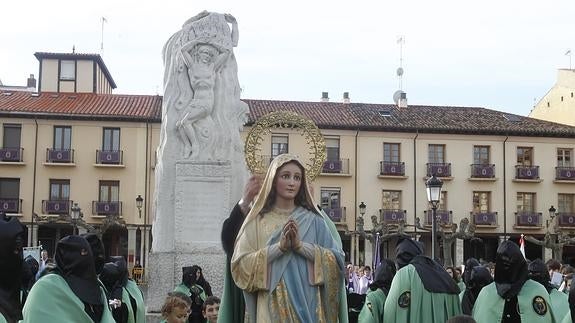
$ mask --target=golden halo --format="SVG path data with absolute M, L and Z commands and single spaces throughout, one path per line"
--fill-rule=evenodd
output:
M 298 131 L 305 139 L 309 149 L 311 160 L 304 166 L 311 182 L 322 172 L 323 165 L 326 160 L 326 148 L 324 139 L 319 129 L 312 120 L 293 112 L 283 111 L 278 111 L 269 113 L 261 118 L 253 125 L 246 138 L 245 143 L 245 161 L 250 171 L 254 174 L 258 173 L 261 174 L 267 172 L 268 163 L 264 163 L 264 159 L 261 153 L 261 144 L 266 136 L 272 133 L 272 129 L 293 129 Z

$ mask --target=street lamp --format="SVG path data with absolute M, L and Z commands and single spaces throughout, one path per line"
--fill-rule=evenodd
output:
M 556 216 L 556 210 L 553 205 L 548 209 L 549 213 L 549 218 L 551 219 L 547 221 L 547 228 L 549 228 L 549 224 L 553 224 L 554 217 Z
M 136 206 L 138 210 L 139 214 L 140 219 L 142 217 L 141 210 L 143 203 L 143 197 L 142 199 L 141 195 L 137 195 L 139 196 L 136 199 Z
M 366 204 L 362 201 L 359 206 L 359 211 L 361 216 L 363 217 L 366 211 Z
M 440 201 L 441 195 L 441 190 L 443 182 L 439 179 L 433 174 L 431 178 L 429 178 L 426 182 L 427 197 L 428 201 L 432 206 L 432 259 L 435 260 L 435 251 L 437 228 L 437 220 L 436 215 L 437 207 Z
M 81 209 L 78 205 L 78 203 L 74 203 L 72 207 L 71 208 L 70 216 L 72 224 L 73 224 L 73 235 L 76 235 L 77 233 L 77 223 L 81 216 Z

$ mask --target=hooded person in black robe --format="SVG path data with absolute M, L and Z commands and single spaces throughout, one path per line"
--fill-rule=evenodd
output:
M 15 218 L 7 218 L 0 215 L 0 311 L 0 318 L 4 318 L 7 322 L 12 323 L 17 322 L 22 319 L 22 305 L 20 297 L 22 282 L 22 259 L 23 253 L 22 249 L 26 236 L 26 228 Z
M 550 301 L 557 319 L 559 320 L 566 316 L 569 312 L 569 307 L 568 298 L 567 294 L 558 291 L 554 285 L 550 281 L 550 277 L 549 272 L 544 262 L 540 259 L 536 259 L 529 263 L 528 268 L 529 274 L 529 278 L 543 285 L 549 294 Z
M 467 273 L 466 282 L 466 288 L 462 296 L 461 301 L 462 313 L 468 315 L 472 315 L 474 305 L 477 298 L 483 287 L 484 287 L 492 283 L 493 279 L 491 275 L 490 270 L 486 267 L 479 265 L 474 266 L 473 262 L 469 265 L 473 266 L 469 271 L 468 271 L 467 267 L 468 261 L 466 264 L 465 273 Z
M 101 272 L 103 267 L 106 262 L 105 250 L 104 245 L 100 238 L 99 238 L 97 234 L 93 233 L 85 233 L 80 235 L 87 240 L 90 246 L 92 252 L 96 273 L 98 276 Z
M 108 262 L 103 265 L 99 278 L 106 290 L 106 295 L 111 308 L 112 314 L 117 323 L 124 323 L 128 322 L 128 304 L 122 303 L 122 291 L 123 293 L 122 280 L 123 276 L 119 267 L 115 262 Z

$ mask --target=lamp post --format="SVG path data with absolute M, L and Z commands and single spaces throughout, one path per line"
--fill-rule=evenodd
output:
M 547 220 L 547 228 L 550 233 L 552 231 L 550 230 L 549 229 L 549 225 L 550 223 L 553 229 L 553 222 L 556 215 L 556 210 L 553 205 L 548 209 L 549 215 L 550 220 Z
M 80 219 L 81 215 L 81 209 L 78 205 L 78 203 L 74 203 L 72 207 L 71 208 L 70 216 L 72 224 L 73 224 L 73 235 L 76 235 L 77 233 L 77 221 Z
M 435 260 L 435 252 L 437 228 L 437 219 L 436 215 L 437 207 L 440 201 L 441 195 L 441 190 L 443 182 L 439 179 L 433 174 L 426 182 L 427 197 L 428 201 L 432 206 L 432 245 L 432 259 Z
M 143 197 L 142 199 L 141 195 L 138 195 L 136 199 L 136 206 L 138 210 L 139 214 L 139 218 L 141 218 L 142 217 L 141 210 L 143 203 Z

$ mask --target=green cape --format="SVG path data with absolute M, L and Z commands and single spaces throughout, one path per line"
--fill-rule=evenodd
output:
M 137 285 L 133 280 L 128 280 L 127 285 L 123 288 L 122 297 L 122 302 L 127 303 L 128 313 L 128 323 L 142 323 L 146 322 L 145 311 L 145 305 L 142 292 Z M 130 296 L 136 301 L 136 307 L 137 305 L 136 314 L 134 317 L 134 310 L 131 305 Z
M 386 299 L 386 296 L 382 289 L 378 288 L 377 290 L 368 292 L 365 303 L 359 315 L 358 323 L 382 323 L 383 319 L 384 307 Z

